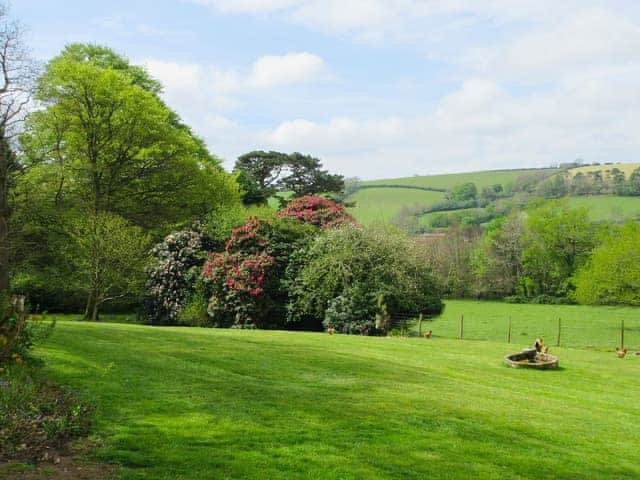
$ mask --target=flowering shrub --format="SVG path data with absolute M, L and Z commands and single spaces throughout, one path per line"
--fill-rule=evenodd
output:
M 284 327 L 284 309 L 287 303 L 288 293 L 283 279 L 285 271 L 289 265 L 291 255 L 311 236 L 312 227 L 285 220 L 270 221 L 252 217 L 243 225 L 233 230 L 223 252 L 213 252 L 201 272 L 209 295 L 208 313 L 216 326 L 259 327 Z
M 282 218 L 292 218 L 307 224 L 313 225 L 324 229 L 343 224 L 353 222 L 351 215 L 347 214 L 343 206 L 338 204 L 332 200 L 319 196 L 307 195 L 291 200 L 286 207 L 277 214 Z
M 145 304 L 147 312 L 153 324 L 174 324 L 178 322 L 179 315 L 186 299 L 193 288 L 198 277 L 200 269 L 206 258 L 203 246 L 204 239 L 202 233 L 192 230 L 171 233 L 161 242 L 152 249 L 152 254 L 155 258 L 155 263 L 148 271 L 147 292 Z

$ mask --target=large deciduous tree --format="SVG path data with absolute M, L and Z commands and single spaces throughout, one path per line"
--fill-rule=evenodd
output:
M 157 96 L 158 85 L 140 67 L 128 66 L 128 62 L 104 47 L 71 45 L 49 63 L 38 83 L 37 98 L 47 107 L 31 115 L 23 142 L 31 160 L 55 173 L 58 186 L 53 201 L 60 203 L 66 199 L 95 212 L 107 211 L 116 213 L 141 226 L 150 227 L 159 223 L 174 223 L 186 220 L 190 216 L 201 215 L 216 205 L 205 205 L 221 189 L 226 190 L 230 197 L 234 196 L 233 187 L 203 144 Z
M 17 172 L 21 169 L 14 147 L 13 140 L 20 130 L 24 115 L 24 111 L 30 100 L 35 76 L 35 68 L 25 44 L 20 24 L 10 18 L 7 4 L 0 4 L 0 293 L 5 292 L 9 286 L 11 249 L 10 223 L 12 212 L 11 198 Z
M 128 61 L 107 48 L 91 45 L 74 44 L 67 47 L 47 65 L 37 84 L 36 97 L 43 107 L 29 116 L 22 142 L 27 160 L 32 167 L 21 188 L 26 196 L 36 189 L 45 191 L 37 198 L 37 210 L 48 214 L 41 222 L 47 222 L 52 228 L 43 233 L 46 244 L 53 244 L 50 237 L 54 234 L 68 240 L 71 228 L 57 228 L 61 224 L 74 225 L 79 217 L 90 225 L 99 225 L 103 215 L 110 214 L 159 237 L 176 225 L 187 223 L 217 208 L 239 202 L 240 194 L 236 181 L 219 166 L 220 161 L 210 154 L 204 144 L 159 97 L 161 86 L 140 67 L 130 65 Z M 105 301 L 98 287 L 88 290 L 87 317 L 93 317 L 93 310 Z M 102 268 L 108 268 L 109 259 L 100 256 L 97 250 L 85 248 L 84 253 L 94 255 L 88 262 L 103 262 Z M 65 263 L 72 264 L 77 259 L 67 258 Z

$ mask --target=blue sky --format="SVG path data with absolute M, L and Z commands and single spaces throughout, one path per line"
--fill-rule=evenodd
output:
M 640 1 L 547 0 L 244 0 L 78 1 L 13 0 L 13 13 L 27 26 L 33 55 L 44 61 L 57 54 L 65 44 L 78 41 L 105 44 L 143 65 L 165 85 L 165 99 L 231 168 L 236 155 L 255 149 L 298 151 L 319 156 L 328 168 L 346 175 L 375 178 L 499 168 L 543 166 L 580 158 L 586 161 L 637 161 L 640 144 Z

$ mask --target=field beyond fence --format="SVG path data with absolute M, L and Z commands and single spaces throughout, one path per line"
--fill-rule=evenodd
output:
M 509 323 L 511 323 L 511 343 L 518 348 L 533 344 L 534 340 L 539 337 L 544 338 L 546 344 L 552 347 L 557 344 L 559 335 L 560 345 L 568 347 L 581 347 L 601 349 L 613 349 L 621 346 L 623 341 L 626 348 L 640 350 L 640 308 L 629 307 L 558 305 L 510 304 L 509 303 L 460 300 L 448 300 L 443 314 L 439 317 L 423 324 L 423 331 L 430 328 L 434 337 L 459 338 L 462 322 L 462 337 L 467 340 L 481 340 L 507 343 L 509 339 Z M 622 336 L 622 327 L 624 323 L 624 340 Z

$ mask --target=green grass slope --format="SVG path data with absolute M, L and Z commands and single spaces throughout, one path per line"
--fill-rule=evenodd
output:
M 574 208 L 583 207 L 589 209 L 589 215 L 592 221 L 620 221 L 640 219 L 640 197 L 625 197 L 604 195 L 592 196 L 567 197 L 570 206 Z
M 349 197 L 347 201 L 356 201 L 356 207 L 349 210 L 360 223 L 368 224 L 377 221 L 388 221 L 395 217 L 402 207 L 409 207 L 416 204 L 428 206 L 444 199 L 444 193 L 385 187 L 377 189 L 371 188 L 360 190 Z M 479 189 L 499 183 L 505 185 L 521 176 L 538 171 L 540 169 L 519 169 L 515 170 L 502 170 L 409 177 L 367 181 L 362 183 L 368 187 L 378 185 L 396 185 L 426 187 L 442 189 L 449 189 L 457 185 L 468 182 L 474 182 Z
M 504 185 L 516 179 L 521 176 L 544 169 L 515 169 L 513 170 L 501 170 L 446 174 L 408 177 L 367 181 L 363 182 L 364 185 L 389 184 L 431 187 L 449 189 L 457 185 L 468 182 L 474 182 L 479 189 L 496 184 L 500 184 Z
M 88 391 L 100 405 L 97 433 L 106 439 L 98 457 L 121 465 L 120 477 L 126 479 L 190 479 L 221 478 L 280 479 L 303 478 L 342 479 L 439 479 L 640 478 L 640 453 L 636 439 L 640 424 L 640 384 L 636 381 L 640 357 L 619 360 L 610 352 L 557 349 L 563 369 L 543 372 L 508 369 L 501 358 L 515 347 L 503 344 L 436 339 L 373 338 L 307 333 L 146 327 L 134 325 L 60 322 L 51 338 L 38 350 L 54 378 Z
M 438 192 L 416 190 L 412 189 L 392 188 L 382 188 L 378 189 L 366 189 L 360 190 L 349 197 L 348 201 L 356 201 L 356 206 L 347 210 L 359 221 L 365 224 L 369 224 L 375 222 L 388 222 L 404 207 L 409 207 L 416 204 L 425 205 L 430 205 L 444 199 L 444 193 Z

